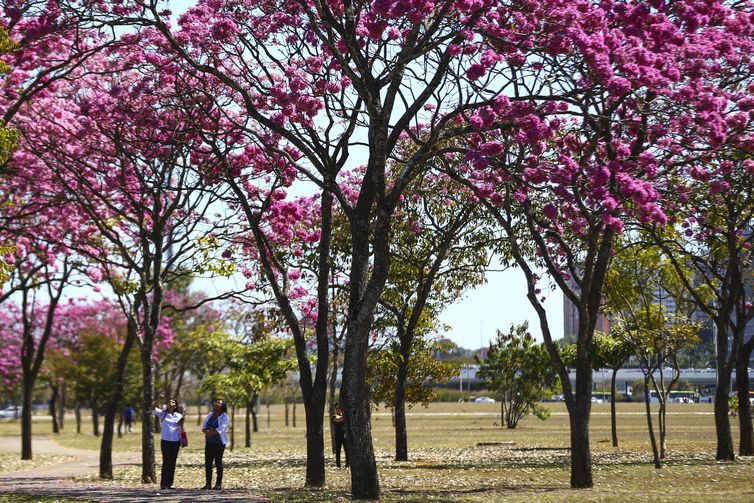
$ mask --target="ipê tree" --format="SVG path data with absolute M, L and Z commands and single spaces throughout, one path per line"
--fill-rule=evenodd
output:
M 243 110 L 243 125 L 249 119 L 260 129 L 244 127 L 244 131 L 254 131 L 263 155 L 270 158 L 269 149 L 276 151 L 275 168 L 278 172 L 291 169 L 319 187 L 321 207 L 329 209 L 335 198 L 348 218 L 350 229 L 349 313 L 347 326 L 343 394 L 351 459 L 352 493 L 359 498 L 379 498 L 379 485 L 372 444 L 366 371 L 368 341 L 375 310 L 389 272 L 389 235 L 395 209 L 408 184 L 427 168 L 427 162 L 446 138 L 467 133 L 466 119 L 474 110 L 491 104 L 515 75 L 506 65 L 491 68 L 505 59 L 506 47 L 490 47 L 486 33 L 509 36 L 518 44 L 531 39 L 532 25 L 524 25 L 524 33 L 513 33 L 508 26 L 512 18 L 530 7 L 447 1 L 432 5 L 365 1 L 355 6 L 326 3 L 245 1 L 201 2 L 178 19 L 179 30 L 171 31 L 156 3 L 127 2 L 110 11 L 87 3 L 88 14 L 114 23 L 154 25 L 184 61 L 188 71 L 206 75 L 207 87 L 219 102 L 231 101 L 233 111 Z M 367 159 L 351 198 L 336 182 L 342 170 L 358 166 Z M 327 253 L 322 253 L 317 312 L 326 313 Z M 318 445 L 314 467 L 307 471 L 307 485 L 324 486 L 324 466 Z M 326 319 L 323 315 L 317 333 L 318 345 L 326 344 Z M 327 251 L 329 229 L 325 226 L 321 235 L 322 251 Z M 386 175 L 389 157 L 396 161 L 389 184 Z M 414 134 L 420 124 L 427 134 Z M 484 85 L 475 81 L 487 73 Z M 408 140 L 417 148 L 404 148 Z M 353 155 L 361 149 L 365 156 Z
M 58 187 L 55 197 L 61 197 L 85 215 L 88 222 L 82 228 L 83 235 L 74 248 L 92 264 L 87 273 L 96 281 L 105 278 L 120 299 L 130 330 L 118 365 L 125 367 L 130 339 L 138 343 L 143 369 L 142 423 L 148 425 L 151 420 L 155 353 L 163 320 L 164 285 L 174 277 L 189 276 L 208 260 L 202 238 L 222 235 L 222 217 L 216 218 L 212 208 L 222 191 L 204 191 L 206 164 L 192 156 L 198 140 L 191 126 L 202 113 L 193 102 L 184 102 L 181 89 L 187 83 L 174 80 L 143 60 L 149 59 L 138 47 L 130 46 L 108 59 L 93 60 L 78 69 L 80 78 L 56 87 L 56 92 L 25 107 L 23 120 L 18 120 L 23 158 L 39 176 Z M 149 428 L 142 428 L 142 480 L 146 483 L 155 481 L 153 437 Z M 112 435 L 118 397 L 114 397 L 108 409 L 103 445 Z M 104 457 L 101 472 L 104 477 L 112 476 L 110 464 Z M 123 61 L 136 63 L 136 67 L 124 67 Z
M 583 288 L 577 294 L 564 279 L 558 283 L 581 308 L 582 322 L 577 359 L 577 403 L 566 386 L 572 429 L 572 487 L 592 487 L 588 434 L 591 340 L 604 275 L 614 234 L 620 232 L 625 201 L 632 200 L 632 212 L 660 222 L 665 216 L 656 208 L 654 190 L 640 182 L 652 177 L 657 164 L 646 154 L 649 117 L 668 101 L 655 99 L 718 56 L 726 12 L 722 3 L 675 2 L 595 4 L 586 0 L 498 3 L 493 1 L 421 3 L 364 0 L 356 4 L 337 2 L 264 2 L 256 0 L 202 1 L 178 19 L 179 29 L 172 32 L 158 2 L 131 1 L 114 5 L 84 3 L 82 18 L 105 19 L 110 23 L 155 26 L 185 63 L 189 72 L 207 76 L 205 89 L 221 103 L 231 102 L 229 116 L 242 109 L 243 126 L 249 119 L 262 129 L 243 127 L 257 136 L 264 152 L 273 149 L 284 158 L 275 168 L 281 171 L 289 167 L 318 186 L 326 209 L 334 197 L 348 217 L 351 232 L 350 295 L 343 392 L 352 461 L 352 493 L 359 498 L 379 498 L 379 485 L 372 444 L 366 383 L 366 354 L 374 313 L 389 273 L 389 235 L 397 202 L 410 182 L 421 174 L 447 137 L 512 126 L 512 140 L 540 150 L 549 128 L 534 112 L 561 112 L 561 119 L 581 117 L 583 132 L 560 138 L 563 162 L 554 155 L 545 164 L 539 150 L 526 166 L 534 180 L 550 172 L 561 199 L 578 191 L 589 209 L 569 201 L 566 219 L 577 221 L 573 233 L 583 239 L 583 258 L 566 272 Z M 336 180 L 342 169 L 361 163 L 351 154 L 361 149 L 367 161 L 353 201 L 339 189 Z M 506 92 L 518 103 L 536 96 L 535 106 L 512 107 L 495 99 Z M 588 172 L 593 187 L 574 188 L 572 171 Z M 499 153 L 499 145 L 486 143 L 481 156 L 470 153 L 476 160 Z M 324 485 L 324 471 L 317 465 L 316 477 L 306 479 L 309 485 Z M 570 267 L 546 259 L 555 278 Z M 391 184 L 386 175 L 389 157 L 397 160 Z M 476 185 L 487 187 L 494 180 L 484 175 L 473 177 Z M 326 290 L 323 279 L 318 297 L 321 314 Z M 418 148 L 399 148 L 408 137 Z M 537 299 L 533 277 L 529 274 L 533 303 Z M 499 191 L 483 189 L 479 195 L 484 198 Z M 548 342 L 553 360 L 558 361 L 556 348 Z M 536 248 L 547 255 L 547 245 L 542 242 Z
M 712 96 L 695 96 L 695 87 L 687 87 L 679 91 L 690 98 L 688 110 L 674 118 L 674 124 L 689 131 L 683 141 L 703 153 L 691 163 L 679 162 L 683 168 L 676 176 L 668 181 L 667 198 L 673 202 L 673 228 L 663 232 L 651 228 L 655 241 L 665 252 L 675 266 L 689 293 L 699 308 L 714 324 L 717 377 L 715 400 L 715 420 L 717 436 L 716 459 L 721 460 L 735 460 L 735 455 L 729 417 L 729 401 L 732 373 L 735 368 L 738 399 L 739 439 L 739 455 L 754 455 L 754 442 L 749 395 L 749 363 L 754 344 L 754 338 L 745 336 L 746 328 L 754 318 L 754 293 L 751 276 L 752 259 L 754 204 L 754 123 L 751 117 L 754 106 L 754 82 L 746 65 L 736 59 L 741 57 L 750 62 L 751 43 L 746 46 L 732 46 L 729 64 L 724 66 L 730 73 L 721 87 L 708 90 Z
M 593 486 L 588 428 L 591 404 L 593 336 L 601 305 L 604 282 L 616 239 L 628 222 L 637 221 L 661 227 L 667 221 L 657 189 L 666 187 L 663 175 L 671 166 L 663 162 L 665 152 L 693 155 L 667 127 L 675 113 L 687 107 L 688 99 L 675 92 L 686 84 L 704 82 L 713 87 L 717 60 L 724 58 L 717 43 L 730 35 L 725 25 L 730 18 L 746 16 L 745 9 L 732 11 L 717 1 L 703 6 L 690 2 L 657 3 L 627 2 L 604 4 L 578 2 L 565 5 L 537 4 L 522 23 L 535 18 L 543 31 L 542 40 L 532 40 L 518 60 L 517 72 L 528 75 L 508 102 L 501 102 L 497 113 L 517 117 L 526 106 L 534 115 L 520 121 L 521 129 L 512 135 L 486 133 L 483 128 L 490 120 L 480 113 L 473 120 L 480 134 L 471 137 L 467 151 L 463 155 L 468 167 L 456 173 L 458 180 L 466 179 L 509 236 L 510 254 L 526 276 L 529 300 L 537 311 L 543 336 L 563 384 L 571 427 L 571 487 L 584 488 Z M 547 314 L 542 303 L 539 271 L 543 269 L 578 311 L 576 381 L 573 387 L 551 335 Z M 696 96 L 702 100 L 713 96 L 701 85 Z M 538 101 L 520 98 L 536 93 Z M 542 99 L 549 103 L 538 109 Z
M 528 321 L 518 326 L 511 325 L 508 334 L 498 330 L 496 339 L 490 346 L 486 357 L 483 361 L 477 360 L 480 364 L 479 377 L 486 380 L 489 389 L 501 396 L 501 424 L 510 429 L 516 428 L 519 420 L 525 415 L 530 413 L 545 421 L 551 412 L 539 403 L 559 388 L 559 376 L 553 367 L 547 350 L 543 344 L 537 344 L 528 329 Z

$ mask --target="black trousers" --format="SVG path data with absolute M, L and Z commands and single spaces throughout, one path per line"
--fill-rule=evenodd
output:
M 221 486 L 223 477 L 223 456 L 225 448 L 225 445 L 221 444 L 211 444 L 207 443 L 205 446 L 205 464 L 206 486 L 212 486 L 212 469 L 213 461 L 217 471 L 216 486 Z
M 174 476 L 178 453 L 180 449 L 180 441 L 173 441 L 161 440 L 161 450 L 163 462 L 161 470 L 160 487 L 169 487 L 173 486 L 174 480 Z
M 348 452 L 347 447 L 345 441 L 345 435 L 344 431 L 338 431 L 336 428 L 334 438 L 335 436 L 335 445 L 336 465 L 339 469 L 341 465 L 341 447 L 345 453 L 345 464 L 347 468 L 349 465 L 348 456 Z

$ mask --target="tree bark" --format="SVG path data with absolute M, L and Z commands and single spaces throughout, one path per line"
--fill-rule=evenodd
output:
M 728 355 L 727 324 L 719 323 L 717 329 L 718 334 L 717 341 L 717 384 L 715 396 L 714 413 L 717 440 L 716 461 L 733 461 L 735 457 L 733 448 L 732 435 L 729 417 L 729 405 L 728 400 L 730 392 L 732 368 L 728 363 Z
M 740 351 L 737 359 L 736 372 L 736 382 L 738 401 L 739 435 L 739 456 L 750 456 L 754 455 L 754 441 L 752 437 L 752 425 L 751 408 L 749 388 L 749 373 L 748 369 L 751 349 L 747 351 Z
M 81 434 L 82 425 L 81 410 L 81 405 L 79 401 L 77 400 L 74 405 L 75 410 L 76 428 L 76 432 L 77 434 Z
M 99 419 L 99 411 L 96 404 L 93 403 L 91 406 L 92 418 L 93 434 L 96 438 L 100 436 Z
M 250 449 L 251 445 L 251 411 L 253 407 L 253 403 L 251 399 L 246 402 L 245 419 L 245 447 Z
M 408 461 L 407 431 L 406 424 L 405 399 L 406 379 L 407 374 L 408 358 L 404 354 L 397 372 L 396 390 L 394 407 L 395 429 L 395 461 Z
M 324 484 L 325 463 L 324 452 L 324 430 L 323 426 L 324 422 L 324 387 L 321 394 L 322 404 L 313 403 L 309 405 L 305 404 L 306 439 L 307 445 L 307 468 L 306 472 L 307 482 L 307 487 L 319 487 Z M 311 397 L 316 400 L 318 397 Z
M 144 484 L 156 483 L 155 457 L 154 440 L 152 430 L 152 425 L 154 394 L 153 374 L 152 351 L 152 345 L 145 342 L 141 344 L 140 353 L 142 368 L 143 387 L 141 412 L 142 416 L 142 465 L 141 482 Z
M 49 402 L 49 413 L 51 417 L 52 421 L 52 432 L 59 435 L 59 429 L 57 413 L 56 407 L 58 398 L 59 390 L 59 386 L 54 385 L 52 380 L 50 384 L 51 392 L 51 396 Z
M 344 412 L 346 427 L 346 441 L 348 448 L 351 471 L 351 490 L 353 498 L 370 500 L 379 499 L 380 493 L 378 476 L 372 441 L 369 396 L 366 380 L 366 355 L 370 324 L 363 323 L 357 327 L 349 327 L 349 331 L 356 332 L 347 337 L 341 398 L 345 397 Z
M 230 444 L 229 449 L 231 452 L 234 450 L 235 442 L 235 427 L 236 405 L 234 404 L 231 405 L 230 429 Z
M 22 445 L 21 460 L 29 460 L 33 459 L 32 450 L 32 419 L 31 415 L 32 409 L 32 395 L 34 383 L 33 378 L 25 368 L 23 372 L 22 389 L 22 412 L 21 416 L 22 424 Z
M 64 381 L 61 386 L 60 404 L 58 408 L 58 423 L 60 430 L 64 429 L 64 421 L 66 409 L 67 395 L 67 385 L 65 381 Z
M 252 419 L 252 430 L 255 434 L 259 431 L 258 426 L 258 420 L 257 416 L 259 404 L 259 395 L 255 392 L 252 399 L 251 409 Z
M 611 425 L 612 443 L 613 447 L 618 447 L 617 425 L 616 416 L 616 381 L 618 368 L 612 369 L 611 388 Z
M 568 403 L 568 407 L 570 427 L 571 469 L 570 483 L 572 488 L 576 489 L 593 487 L 592 470 L 589 435 L 589 425 L 591 405 L 592 370 L 589 362 L 581 362 L 576 369 L 576 381 L 575 392 Z
M 649 380 L 649 375 L 647 374 L 644 381 L 645 387 L 645 408 L 648 427 L 648 431 L 651 443 L 653 455 L 654 467 L 657 469 L 661 468 L 661 463 L 656 438 L 654 432 L 651 415 L 650 397 Z
M 118 438 L 122 436 L 121 430 L 123 421 L 121 402 L 125 383 L 125 375 L 130 352 L 136 339 L 137 327 L 134 321 L 129 319 L 127 325 L 126 338 L 118 358 L 113 386 L 105 411 L 102 440 L 100 448 L 99 473 L 100 478 L 113 480 L 112 453 L 115 417 L 117 413 L 120 419 L 118 426 Z

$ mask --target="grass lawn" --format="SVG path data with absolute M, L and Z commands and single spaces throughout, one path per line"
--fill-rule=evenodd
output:
M 437 404 L 428 409 L 414 408 L 408 416 L 410 462 L 393 462 L 394 434 L 389 411 L 375 411 L 372 426 L 384 501 L 538 501 L 609 502 L 627 501 L 754 502 L 754 458 L 742 458 L 733 463 L 715 462 L 715 435 L 712 404 L 671 404 L 669 408 L 669 457 L 662 470 L 653 469 L 643 404 L 618 404 L 619 449 L 611 447 L 609 404 L 594 404 L 591 424 L 595 489 L 574 491 L 569 488 L 568 418 L 563 403 L 550 404 L 553 414 L 547 421 L 525 418 L 514 431 L 500 428 L 499 404 L 469 403 Z M 298 407 L 298 428 L 285 427 L 282 406 L 271 406 L 269 429 L 266 409 L 262 408 L 258 433 L 252 433 L 252 448 L 237 447 L 226 455 L 225 487 L 243 488 L 276 501 L 331 501 L 349 496 L 350 476 L 348 470 L 337 470 L 328 451 L 327 488 L 320 490 L 304 490 L 305 464 L 303 406 Z M 202 439 L 194 421 L 188 418 L 190 445 L 180 453 L 176 478 L 177 487 L 200 487 L 203 483 L 203 462 Z M 91 426 L 85 423 L 86 434 L 76 435 L 74 423 L 68 420 L 64 433 L 54 439 L 65 446 L 98 449 L 99 441 L 90 434 Z M 139 484 L 140 468 L 135 466 L 117 470 L 115 484 Z M 115 449 L 139 450 L 141 436 L 133 434 L 116 440 Z M 18 434 L 18 425 L 0 423 L 0 434 Z M 236 446 L 243 446 L 243 428 L 239 414 L 236 429 Z M 49 425 L 35 421 L 35 435 L 49 432 Z M 737 419 L 731 418 L 735 442 L 737 438 Z

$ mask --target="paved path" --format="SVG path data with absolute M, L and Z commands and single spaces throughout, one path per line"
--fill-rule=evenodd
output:
M 97 475 L 99 464 L 99 451 L 73 449 L 64 447 L 44 436 L 34 436 L 32 442 L 34 452 L 40 454 L 50 454 L 73 457 L 72 460 L 21 471 L 0 473 L 0 493 L 10 493 L 57 497 L 86 502 L 114 502 L 135 503 L 158 499 L 162 502 L 170 503 L 177 502 L 183 503 L 206 502 L 222 503 L 227 502 L 266 502 L 268 499 L 253 496 L 243 491 L 230 490 L 220 492 L 183 489 L 160 491 L 153 486 L 126 487 L 108 483 L 75 483 L 70 479 L 75 476 Z M 113 467 L 140 463 L 140 452 L 115 452 L 113 456 Z M 20 448 L 20 437 L 0 437 L 0 452 L 18 452 Z

